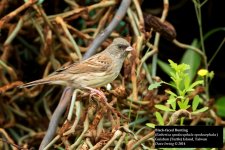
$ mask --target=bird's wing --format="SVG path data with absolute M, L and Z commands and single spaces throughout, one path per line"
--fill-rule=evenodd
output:
M 60 72 L 62 73 L 64 72 L 74 74 L 84 73 L 99 72 L 103 72 L 107 70 L 112 63 L 112 58 L 104 53 L 102 53 L 93 56 L 86 60 L 82 61 L 79 63 L 72 64 L 67 67 L 61 69 L 57 72 L 60 73 Z
M 80 63 L 78 62 L 75 63 L 63 66 L 59 68 L 55 71 L 57 73 L 58 71 L 58 73 L 63 71 L 69 68 L 78 64 Z

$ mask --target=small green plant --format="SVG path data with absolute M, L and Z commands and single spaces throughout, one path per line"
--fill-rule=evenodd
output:
M 185 110 L 189 109 L 188 111 L 192 114 L 197 114 L 205 111 L 209 108 L 208 107 L 204 107 L 199 109 L 198 108 L 199 105 L 202 100 L 198 95 L 195 96 L 191 104 L 189 99 L 188 94 L 193 91 L 196 86 L 204 84 L 203 80 L 198 80 L 192 83 L 191 82 L 190 78 L 187 72 L 190 68 L 190 66 L 186 64 L 179 64 L 179 65 L 175 63 L 171 60 L 169 60 L 170 66 L 172 70 L 170 73 L 172 81 L 173 82 L 169 83 L 163 81 L 156 83 L 152 84 L 149 86 L 149 90 L 151 90 L 158 87 L 159 86 L 163 83 L 168 85 L 172 87 L 177 91 L 176 93 L 170 90 L 165 90 L 167 91 L 165 92 L 169 94 L 169 98 L 167 101 L 167 105 L 163 105 L 161 104 L 155 105 L 156 108 L 167 112 L 174 112 L 180 110 Z M 162 117 L 159 117 L 160 114 L 157 112 L 157 120 L 162 126 Z M 190 112 L 190 106 L 192 111 Z M 181 118 L 182 121 L 185 118 Z

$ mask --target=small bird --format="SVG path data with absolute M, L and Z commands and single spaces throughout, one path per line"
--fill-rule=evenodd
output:
M 68 86 L 80 89 L 92 89 L 98 87 L 103 86 L 113 81 L 119 74 L 122 67 L 124 61 L 129 52 L 133 50 L 133 48 L 131 47 L 129 42 L 122 38 L 115 38 L 111 44 L 103 51 L 85 60 L 70 65 L 59 69 L 54 72 L 48 76 L 42 79 L 36 80 L 19 86 L 19 88 L 29 87 L 31 86 L 43 84 L 54 84 Z

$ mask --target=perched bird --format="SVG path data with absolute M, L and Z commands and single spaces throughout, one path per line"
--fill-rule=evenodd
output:
M 129 42 L 122 38 L 117 38 L 113 40 L 113 41 L 105 50 L 85 60 L 78 62 L 80 63 L 75 63 L 57 70 L 48 76 L 42 79 L 36 80 L 19 86 L 20 88 L 34 86 L 34 85 L 45 84 L 55 84 L 74 87 L 74 88 L 85 89 L 90 89 L 102 86 L 107 84 L 113 81 L 119 74 L 125 59 L 128 54 L 128 52 L 133 50 L 134 49 L 130 46 Z

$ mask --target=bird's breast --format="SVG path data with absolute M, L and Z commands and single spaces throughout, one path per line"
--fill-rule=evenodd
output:
M 118 75 L 118 73 L 116 72 L 111 73 L 103 72 L 95 72 L 88 74 L 84 74 L 77 77 L 73 79 L 73 83 L 76 85 L 79 85 L 81 87 L 91 87 L 93 88 L 103 86 L 113 81 Z

